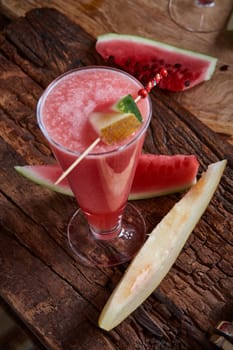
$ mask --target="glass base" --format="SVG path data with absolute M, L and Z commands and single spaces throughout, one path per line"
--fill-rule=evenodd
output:
M 206 33 L 211 32 L 220 31 L 224 26 L 231 10 L 232 4 L 232 0 L 216 0 L 214 5 L 206 5 L 202 6 L 197 4 L 197 0 L 169 0 L 169 13 L 172 20 L 181 27 L 189 31 L 194 32 Z
M 144 242 L 145 238 L 146 228 L 144 220 L 140 212 L 131 204 L 127 204 L 122 217 L 122 228 L 117 236 L 107 239 L 105 234 L 103 239 L 98 238 L 92 233 L 85 217 L 83 214 L 81 209 L 77 210 L 71 219 L 68 226 L 68 238 L 70 246 L 78 258 L 84 263 L 88 265 L 105 267 L 118 265 L 126 262 L 132 259 L 132 258 L 138 251 Z

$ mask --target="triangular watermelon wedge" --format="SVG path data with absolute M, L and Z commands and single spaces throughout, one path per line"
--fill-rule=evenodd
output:
M 160 82 L 159 87 L 171 91 L 182 91 L 194 87 L 202 82 L 210 79 L 216 67 L 217 59 L 213 57 L 200 53 L 180 48 L 157 41 L 134 35 L 108 33 L 97 37 L 96 50 L 104 59 L 108 63 L 122 69 L 136 77 L 145 85 L 151 78 L 163 68 L 167 69 L 168 76 Z
M 133 183 L 129 197 L 129 200 L 133 200 L 154 197 L 182 191 L 192 186 L 195 182 L 199 164 L 196 157 L 193 155 L 175 155 L 171 156 L 165 155 L 142 154 L 139 159 Z M 73 192 L 71 190 L 67 180 L 65 179 L 58 185 L 54 184 L 61 174 L 62 170 L 58 164 L 53 165 L 18 166 L 15 166 L 16 171 L 28 179 L 42 186 L 65 195 L 73 196 Z

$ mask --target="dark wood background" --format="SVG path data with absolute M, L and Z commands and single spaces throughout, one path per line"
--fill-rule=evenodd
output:
M 95 39 L 62 14 L 50 9 L 37 9 L 14 21 L 0 35 L 0 191 L 0 296 L 48 349 L 138 349 L 213 349 L 207 338 L 219 320 L 232 318 L 233 309 L 233 271 L 232 264 L 233 242 L 233 211 L 232 207 L 233 191 L 233 147 L 225 142 L 178 103 L 171 94 L 157 90 L 152 93 L 153 109 L 153 119 L 147 134 L 144 150 L 152 153 L 173 154 L 177 153 L 196 154 L 200 163 L 200 172 L 205 170 L 208 164 L 224 158 L 228 159 L 228 165 L 218 189 L 207 210 L 198 224 L 172 269 L 154 293 L 125 321 L 110 333 L 98 329 L 97 322 L 101 309 L 127 266 L 104 269 L 86 267 L 76 260 L 67 245 L 66 226 L 69 218 L 77 206 L 74 199 L 62 196 L 41 188 L 21 177 L 14 170 L 14 165 L 35 164 L 46 164 L 53 161 L 51 153 L 37 126 L 35 114 L 36 103 L 44 88 L 58 75 L 69 69 L 84 65 L 104 63 L 94 50 Z M 169 196 L 136 202 L 137 207 L 141 209 L 146 220 L 148 233 L 183 194 Z

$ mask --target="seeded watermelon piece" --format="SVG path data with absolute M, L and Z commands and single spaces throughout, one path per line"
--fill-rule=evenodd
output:
M 137 78 L 144 84 L 145 84 L 164 67 L 168 72 L 168 76 L 161 81 L 159 85 L 160 88 L 172 91 L 182 91 L 193 87 L 202 82 L 210 79 L 214 71 L 217 62 L 216 58 L 199 53 L 175 47 L 167 44 L 137 36 L 129 35 L 122 35 L 110 33 L 97 37 L 96 48 L 97 52 L 110 64 L 121 68 Z
M 175 155 L 171 156 L 148 154 L 144 154 L 140 156 L 129 198 L 129 200 L 134 200 L 159 196 L 171 193 L 183 191 L 191 186 L 195 183 L 197 173 L 199 165 L 197 158 L 193 155 Z M 66 179 L 57 185 L 54 184 L 61 174 L 62 170 L 58 164 L 53 165 L 18 166 L 15 166 L 16 171 L 28 179 L 42 186 L 59 193 L 71 196 L 74 196 Z

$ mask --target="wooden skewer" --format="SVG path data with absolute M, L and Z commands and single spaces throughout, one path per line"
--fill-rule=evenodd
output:
M 59 184 L 81 161 L 100 141 L 101 139 L 99 136 L 95 141 L 94 140 L 83 153 L 66 169 L 57 180 L 56 179 L 55 185 Z M 134 102 L 137 104 L 140 100 L 142 98 L 146 97 L 148 93 L 153 87 L 157 85 L 162 77 L 166 77 L 167 73 L 166 69 L 162 69 L 160 73 L 162 74 L 159 74 L 158 72 L 157 76 L 148 83 L 147 88 L 143 89 L 140 90 L 137 97 L 135 98 Z M 142 94 L 139 94 L 141 90 Z
M 56 180 L 55 185 L 59 184 L 76 166 L 80 163 L 83 158 L 85 158 L 88 153 L 100 142 L 101 138 L 99 136 L 95 141 L 93 141 L 89 147 L 82 153 L 81 154 L 66 170 L 62 173 L 60 177 Z
M 136 103 L 137 104 L 142 97 L 139 95 L 134 99 L 135 104 Z
M 93 141 L 88 147 L 71 165 L 62 173 L 60 177 L 56 180 L 55 185 L 57 185 L 73 170 L 81 161 L 100 141 L 101 139 L 100 137 Z M 135 98 L 134 102 L 136 103 L 140 102 L 139 101 L 142 97 L 139 95 Z

